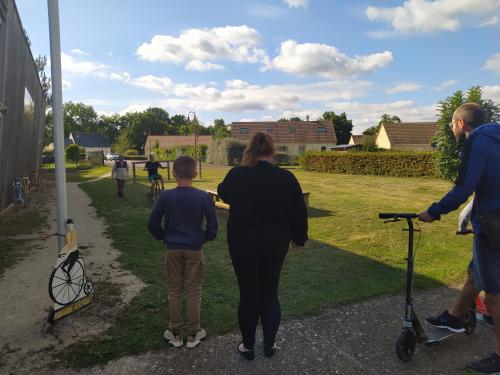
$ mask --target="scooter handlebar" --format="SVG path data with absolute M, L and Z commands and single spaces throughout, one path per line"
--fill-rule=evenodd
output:
M 415 213 L 379 213 L 379 218 L 382 219 L 413 219 L 418 217 L 419 216 Z

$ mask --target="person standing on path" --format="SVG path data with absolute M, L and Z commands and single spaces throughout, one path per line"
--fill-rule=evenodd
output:
M 252 138 L 244 153 L 242 166 L 232 168 L 218 187 L 218 193 L 221 199 L 230 205 L 227 227 L 227 237 L 230 255 L 239 285 L 240 297 L 238 317 L 242 340 L 238 347 L 239 352 L 245 359 L 252 360 L 255 356 L 254 349 L 256 328 L 260 317 L 264 339 L 264 354 L 270 358 L 276 350 L 275 337 L 280 324 L 281 312 L 278 296 L 278 286 L 281 269 L 290 245 L 294 247 L 303 247 L 307 239 L 307 211 L 301 187 L 293 174 L 287 170 L 275 166 L 271 163 L 275 152 L 273 139 L 267 134 L 258 132 Z
M 115 161 L 112 171 L 112 178 L 116 179 L 117 184 L 118 196 L 124 198 L 123 192 L 126 179 L 129 177 L 128 172 L 128 167 L 127 163 L 124 159 L 123 155 L 120 155 L 117 161 Z
M 500 168 L 500 125 L 495 123 L 483 124 L 485 116 L 483 108 L 474 103 L 467 103 L 462 105 L 454 112 L 450 126 L 458 142 L 463 143 L 462 158 L 454 188 L 438 202 L 433 204 L 425 211 L 419 214 L 419 219 L 429 223 L 440 219 L 441 215 L 455 210 L 467 200 L 469 196 L 475 193 L 471 217 L 474 236 L 473 243 L 473 256 L 469 268 L 468 277 L 459 297 L 453 306 L 439 315 L 426 319 L 430 324 L 456 332 L 464 331 L 463 318 L 466 310 L 470 307 L 481 290 L 485 291 L 485 302 L 493 317 L 495 324 L 496 352 L 479 361 L 468 363 L 466 368 L 480 374 L 500 374 Z

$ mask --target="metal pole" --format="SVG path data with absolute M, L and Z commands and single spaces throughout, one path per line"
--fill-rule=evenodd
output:
M 51 62 L 52 100 L 53 116 L 53 127 L 55 164 L 56 186 L 57 225 L 58 241 L 59 251 L 64 247 L 64 237 L 60 235 L 65 234 L 65 225 L 67 217 L 67 204 L 66 181 L 64 150 L 64 135 L 63 112 L 61 65 L 60 32 L 58 0 L 47 0 L 48 9 L 50 44 Z

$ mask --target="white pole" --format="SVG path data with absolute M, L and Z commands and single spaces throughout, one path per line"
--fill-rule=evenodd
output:
M 64 247 L 64 241 L 65 227 L 67 216 L 66 176 L 65 169 L 64 140 L 63 108 L 62 93 L 61 62 L 60 33 L 58 0 L 47 0 L 48 4 L 49 29 L 50 39 L 51 67 L 52 97 L 53 123 L 54 148 L 55 160 L 56 190 L 57 224 L 58 241 L 59 251 Z

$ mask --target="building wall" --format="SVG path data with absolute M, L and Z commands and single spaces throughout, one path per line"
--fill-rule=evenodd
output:
M 31 51 L 26 39 L 14 0 L 0 0 L 0 102 L 8 108 L 7 113 L 0 118 L 0 211 L 13 202 L 13 179 L 17 176 L 30 174 L 39 170 L 41 157 L 43 129 L 45 121 L 45 101 Z M 25 112 L 25 101 L 28 97 L 27 92 L 32 100 L 29 106 L 30 110 Z
M 311 144 L 294 144 L 296 143 L 285 144 L 275 143 L 276 152 L 281 153 L 285 153 L 295 155 L 299 155 L 307 151 L 321 151 L 323 147 L 325 151 L 330 149 L 332 147 L 336 145 L 331 143 Z M 286 147 L 286 151 L 280 150 L 280 147 Z
M 104 152 L 104 156 L 106 156 L 106 154 L 111 153 L 111 147 L 85 147 L 85 151 L 87 154 L 91 152 L 102 151 Z
M 390 141 L 388 137 L 384 126 L 381 126 L 376 138 L 375 143 L 377 147 L 385 149 L 391 149 L 391 145 Z

